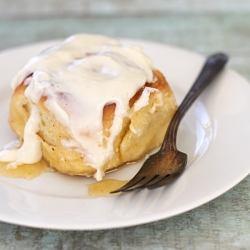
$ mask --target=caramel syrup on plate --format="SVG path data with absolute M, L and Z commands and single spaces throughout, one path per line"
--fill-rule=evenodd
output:
M 116 194 L 110 194 L 110 192 L 119 188 L 126 184 L 129 181 L 122 181 L 114 179 L 107 179 L 95 183 L 93 184 L 88 185 L 88 192 L 89 196 L 94 197 L 111 196 L 118 195 Z
M 44 160 L 42 160 L 37 163 L 31 164 L 25 164 L 17 166 L 17 168 L 7 168 L 8 163 L 4 162 L 0 162 L 0 175 L 3 176 L 13 178 L 21 178 L 32 179 L 39 176 L 44 172 L 53 171 Z M 88 193 L 87 197 L 94 197 L 113 196 L 118 194 L 110 194 L 110 192 L 119 188 L 126 184 L 129 181 L 122 181 L 114 179 L 106 179 L 108 180 L 104 180 L 88 185 Z
M 31 164 L 25 164 L 17 166 L 17 168 L 9 168 L 7 167 L 8 163 L 4 162 L 0 162 L 0 175 L 2 176 L 14 178 L 21 178 L 32 179 L 42 174 L 43 172 L 50 171 L 50 170 L 48 166 L 44 160 L 42 160 L 37 163 Z

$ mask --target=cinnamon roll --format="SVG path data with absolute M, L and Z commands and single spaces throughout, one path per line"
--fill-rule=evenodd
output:
M 101 180 L 106 171 L 116 168 L 124 163 L 136 161 L 142 158 L 153 149 L 161 144 L 167 127 L 177 107 L 173 92 L 162 73 L 154 68 L 149 57 L 145 55 L 140 47 L 129 45 L 115 39 L 99 35 L 78 34 L 70 37 L 64 41 L 49 48 L 30 60 L 11 82 L 14 90 L 10 105 L 10 125 L 20 138 L 22 145 L 16 148 L 7 150 L 0 157 L 0 161 L 8 161 L 13 168 L 21 164 L 31 164 L 39 161 L 43 157 L 51 167 L 64 174 L 75 175 L 94 176 L 97 180 Z

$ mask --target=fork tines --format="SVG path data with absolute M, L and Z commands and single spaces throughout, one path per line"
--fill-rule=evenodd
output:
M 156 175 L 154 176 L 143 176 L 139 178 L 138 177 L 134 178 L 127 183 L 127 184 L 120 188 L 109 193 L 128 192 L 129 192 L 146 188 L 150 189 L 158 187 L 165 185 L 169 182 L 171 181 L 169 177 L 172 175 L 168 174 L 165 176 Z

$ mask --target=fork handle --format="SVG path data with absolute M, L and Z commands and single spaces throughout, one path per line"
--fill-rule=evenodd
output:
M 162 145 L 161 150 L 172 149 L 176 150 L 176 143 L 177 131 L 181 120 L 184 116 L 190 107 L 197 98 L 209 83 L 213 82 L 212 81 L 224 67 L 228 60 L 228 56 L 222 53 L 216 53 L 216 54 L 209 56 L 206 61 L 199 75 L 182 102 L 176 111 L 169 125 Z

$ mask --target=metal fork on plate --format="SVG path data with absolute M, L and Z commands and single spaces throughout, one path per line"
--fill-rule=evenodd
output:
M 169 125 L 162 145 L 159 151 L 148 158 L 139 171 L 127 184 L 120 188 L 111 192 L 111 193 L 124 192 L 128 192 L 147 188 L 151 189 L 163 186 L 174 180 L 183 173 L 187 163 L 187 155 L 184 153 L 177 150 L 176 143 L 177 132 L 181 120 L 193 103 L 205 88 L 218 74 L 224 67 L 228 60 L 228 56 L 222 53 L 217 53 L 207 58 L 207 59 L 199 75 L 189 91 L 175 113 Z

